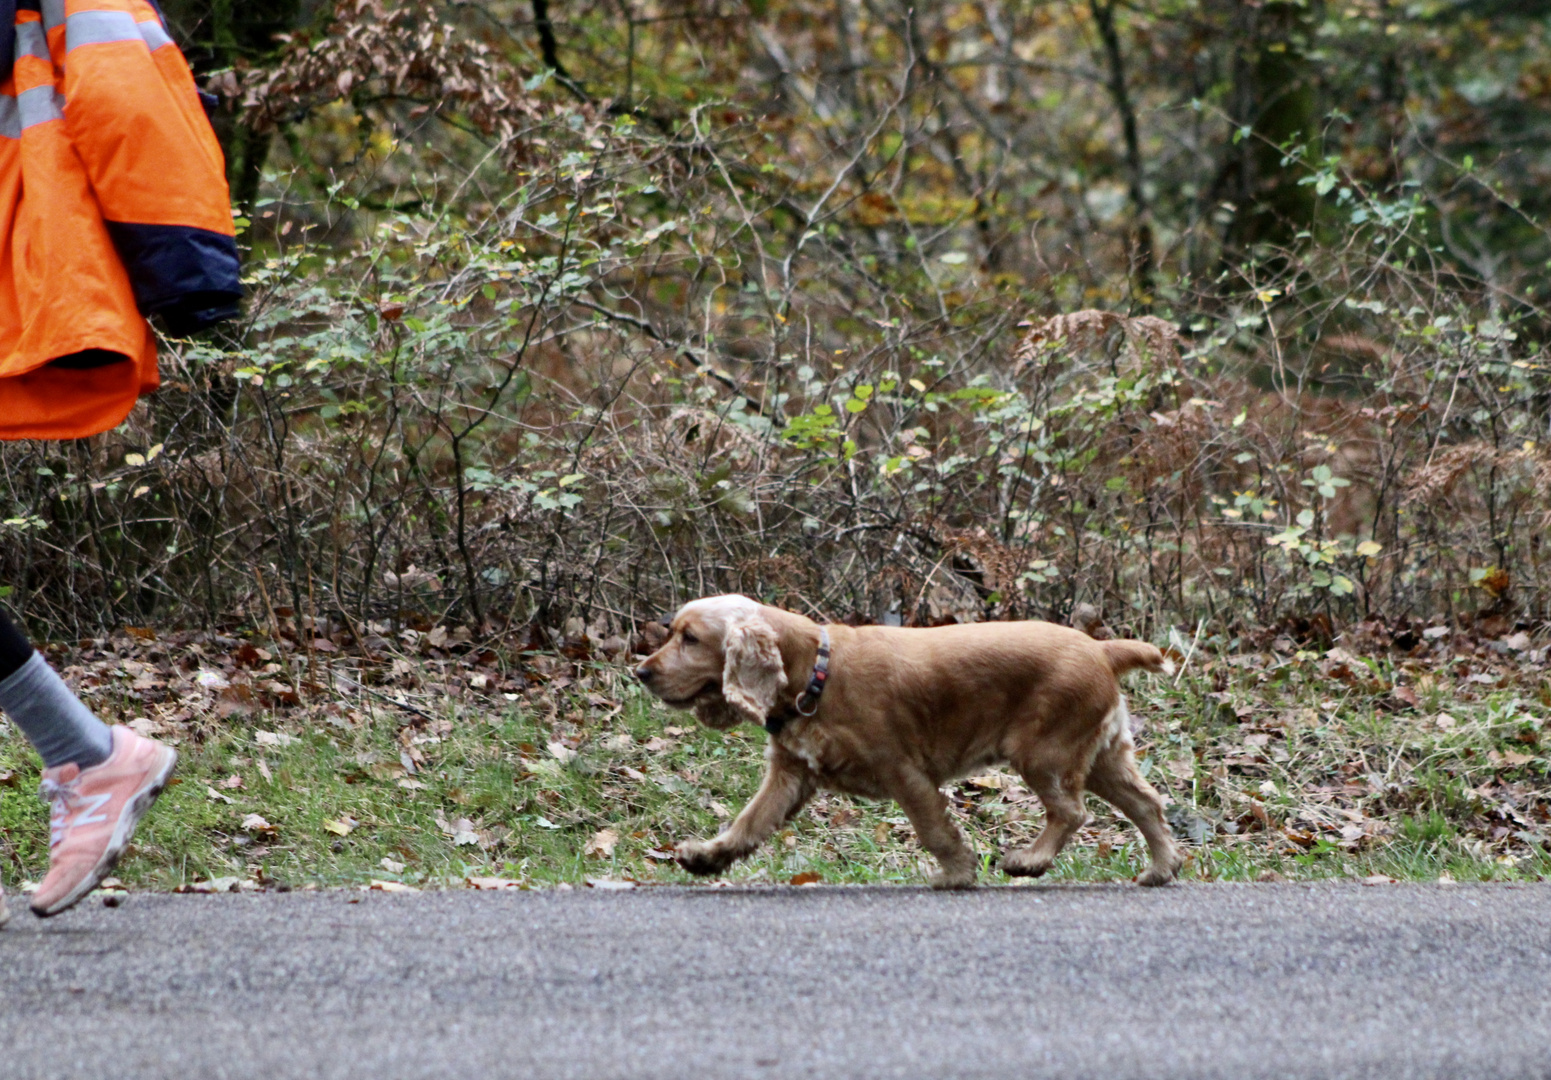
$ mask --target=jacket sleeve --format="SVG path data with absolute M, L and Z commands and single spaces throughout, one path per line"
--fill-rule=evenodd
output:
M 127 272 L 141 313 L 161 316 L 174 333 L 188 333 L 236 315 L 241 294 L 238 256 L 222 153 L 205 113 L 187 63 L 167 33 L 158 12 L 145 0 L 42 0 L 43 19 L 53 60 L 63 68 L 64 112 L 70 136 L 85 166 L 106 225 Z

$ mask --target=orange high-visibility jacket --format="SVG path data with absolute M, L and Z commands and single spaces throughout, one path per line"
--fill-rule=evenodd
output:
M 234 315 L 241 295 L 237 254 L 222 154 L 183 56 L 168 35 L 158 12 L 147 0 L 0 0 L 0 26 L 15 33 L 9 50 L 0 31 L 0 439 L 85 437 L 120 424 L 140 395 L 157 387 L 156 343 L 146 317 L 159 314 L 172 332 L 190 332 Z

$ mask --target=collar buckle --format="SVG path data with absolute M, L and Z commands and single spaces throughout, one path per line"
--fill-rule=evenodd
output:
M 808 683 L 804 691 L 795 701 L 793 706 L 797 714 L 804 717 L 810 717 L 816 714 L 821 696 L 827 682 L 831 644 L 827 629 L 820 626 L 820 643 L 814 667 Z M 778 726 L 772 733 L 780 730 Z

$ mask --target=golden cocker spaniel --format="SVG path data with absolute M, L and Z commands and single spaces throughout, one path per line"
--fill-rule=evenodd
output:
M 684 841 L 675 851 L 680 865 L 694 874 L 715 874 L 754 850 L 801 809 L 817 788 L 897 801 L 942 869 L 931 881 L 939 888 L 966 888 L 976 883 L 976 856 L 950 817 L 940 785 L 994 764 L 1009 763 L 1038 795 L 1046 811 L 1046 826 L 1032 844 L 1005 854 L 1001 868 L 1011 875 L 1037 876 L 1046 873 L 1069 838 L 1086 822 L 1083 794 L 1089 790 L 1118 807 L 1145 836 L 1152 862 L 1137 880 L 1144 885 L 1164 885 L 1174 878 L 1183 860 L 1164 820 L 1162 799 L 1137 770 L 1127 709 L 1116 677 L 1131 669 L 1170 670 L 1158 648 L 1136 640 L 1094 640 L 1080 631 L 1045 622 L 994 622 L 923 629 L 826 625 L 736 594 L 694 600 L 674 615 L 668 638 L 634 673 L 650 691 L 671 707 L 693 709 L 703 724 L 723 730 L 748 721 L 770 730 L 766 773 L 758 792 L 727 829 L 710 842 Z

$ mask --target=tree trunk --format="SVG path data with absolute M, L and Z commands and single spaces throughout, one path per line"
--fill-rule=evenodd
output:
M 1257 248 L 1290 246 L 1313 222 L 1317 198 L 1311 186 L 1298 184 L 1307 171 L 1301 163 L 1282 164 L 1288 149 L 1307 144 L 1317 133 L 1319 110 L 1313 70 L 1306 51 L 1319 16 L 1314 4 L 1275 2 L 1263 6 L 1236 3 L 1232 19 L 1233 40 L 1240 43 L 1235 56 L 1232 113 L 1234 132 L 1224 170 L 1235 209 L 1224 243 L 1230 258 L 1251 254 Z
M 188 59 L 196 77 L 230 68 L 245 68 L 265 62 L 277 51 L 276 35 L 290 31 L 316 18 L 328 5 L 317 0 L 162 0 L 161 6 L 174 37 Z M 247 212 L 255 199 L 272 139 L 269 134 L 259 134 L 239 123 L 232 103 L 224 102 L 211 119 L 226 158 L 227 174 L 234 204 Z

